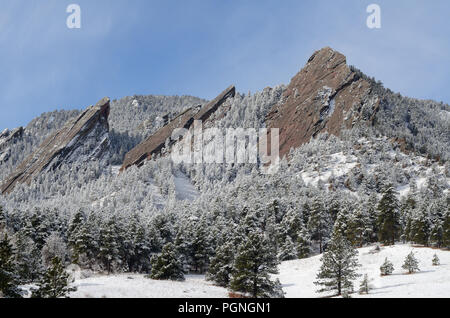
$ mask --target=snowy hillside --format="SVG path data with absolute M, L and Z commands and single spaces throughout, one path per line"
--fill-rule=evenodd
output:
M 374 252 L 374 247 L 367 247 L 358 250 L 360 267 L 357 273 L 368 274 L 371 283 L 372 289 L 368 295 L 353 294 L 352 297 L 409 298 L 417 297 L 421 298 L 450 297 L 450 252 L 428 248 L 414 247 L 410 245 L 397 245 L 388 247 L 382 247 L 380 252 Z M 277 276 L 281 282 L 287 298 L 302 298 L 321 297 L 327 295 L 316 293 L 317 287 L 314 283 L 318 271 L 321 265 L 321 255 L 312 258 L 283 262 L 280 268 L 280 272 Z M 405 258 L 412 250 L 419 261 L 420 272 L 412 275 L 406 274 L 402 267 Z M 386 257 L 394 264 L 395 272 L 390 276 L 380 277 L 380 268 Z M 432 266 L 432 258 L 436 252 L 441 262 L 441 266 Z M 358 288 L 362 277 L 354 284 L 356 289 Z
M 369 295 L 360 295 L 356 293 L 350 297 L 398 298 L 429 297 L 450 297 L 450 251 L 438 250 L 407 245 L 397 245 L 388 247 L 381 247 L 380 252 L 375 252 L 373 246 L 359 249 L 359 262 L 362 266 L 357 270 L 361 275 L 369 274 L 371 290 Z M 206 282 L 204 275 L 187 275 L 185 282 L 160 281 L 152 280 L 138 274 L 121 274 L 119 275 L 101 276 L 99 275 L 83 279 L 78 279 L 73 285 L 79 289 L 70 296 L 76 298 L 137 298 L 228 298 L 228 291 L 224 288 L 214 286 L 212 282 Z M 314 283 L 318 271 L 321 265 L 321 255 L 310 258 L 284 262 L 279 266 L 280 272 L 276 277 L 280 279 L 287 298 L 309 298 L 324 297 L 328 295 L 316 293 L 317 287 Z M 402 267 L 405 258 L 412 250 L 419 261 L 420 272 L 412 275 L 406 274 Z M 391 276 L 380 277 L 380 267 L 386 257 L 394 264 L 395 270 Z M 441 266 L 431 266 L 431 260 L 436 252 L 441 262 Z M 362 277 L 354 283 L 356 290 L 359 286 Z

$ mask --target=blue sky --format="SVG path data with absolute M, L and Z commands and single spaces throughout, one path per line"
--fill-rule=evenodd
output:
M 330 46 L 346 55 L 349 63 L 382 81 L 386 86 L 407 96 L 450 102 L 450 0 L 421 1 L 417 0 L 370 0 L 160 0 L 0 0 L 0 130 L 26 124 L 40 113 L 57 109 L 85 108 L 105 96 L 116 98 L 135 94 L 192 95 L 211 99 L 233 82 L 242 93 L 253 92 L 282 83 L 288 84 L 290 80 L 303 66 L 314 51 L 325 46 Z M 382 12 L 382 28 L 377 31 L 366 28 L 366 7 L 372 3 L 380 4 Z M 82 28 L 77 30 L 66 28 L 66 8 L 71 2 L 81 6 Z

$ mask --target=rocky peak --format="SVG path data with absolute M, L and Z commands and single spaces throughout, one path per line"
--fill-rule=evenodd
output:
M 9 158 L 11 154 L 11 150 L 10 145 L 14 144 L 15 142 L 23 137 L 24 130 L 22 126 L 11 131 L 8 129 L 3 130 L 0 134 L 0 164 L 5 163 Z
M 30 183 L 34 177 L 43 172 L 53 170 L 64 163 L 84 162 L 92 160 L 106 160 L 109 156 L 109 130 L 108 119 L 110 107 L 110 98 L 104 98 L 95 105 L 89 107 L 77 117 L 70 120 L 59 130 L 51 135 L 29 156 L 21 163 L 13 174 L 5 181 L 1 187 L 2 194 L 11 192 L 18 183 Z
M 351 128 L 360 120 L 372 120 L 379 106 L 379 98 L 373 92 L 371 84 L 348 66 L 344 55 L 327 47 L 314 53 L 308 61 L 305 67 L 294 77 L 284 93 L 281 102 L 273 108 L 266 118 L 267 128 L 280 128 L 280 156 L 283 157 L 288 154 L 291 148 L 296 148 L 307 142 L 321 132 L 327 132 L 338 136 L 343 128 Z
M 134 165 L 140 166 L 145 160 L 150 159 L 161 152 L 166 146 L 166 144 L 170 139 L 174 130 L 180 128 L 191 129 L 195 120 L 207 121 L 225 102 L 229 98 L 235 96 L 235 86 L 230 86 L 212 101 L 203 106 L 192 107 L 177 116 L 149 137 L 126 154 L 121 170 L 123 171 Z

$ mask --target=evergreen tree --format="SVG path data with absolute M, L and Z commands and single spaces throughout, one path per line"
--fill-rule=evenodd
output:
M 47 269 L 37 284 L 39 288 L 32 291 L 32 298 L 59 298 L 66 297 L 72 292 L 78 290 L 74 287 L 70 287 L 70 283 L 69 274 L 65 270 L 62 260 L 58 257 L 53 257 L 51 265 Z
M 211 240 L 208 234 L 207 229 L 207 225 L 204 219 L 201 221 L 196 223 L 192 234 L 191 252 L 191 267 L 195 272 L 200 273 L 204 273 L 208 266 L 209 260 L 212 253 L 211 248 Z
M 25 284 L 33 281 L 37 279 L 42 269 L 41 254 L 34 243 L 31 238 L 28 237 L 25 231 L 22 229 L 15 233 L 14 237 L 15 255 L 14 260 L 15 270 L 19 277 L 21 282 Z
M 99 257 L 102 263 L 103 267 L 107 270 L 108 274 L 112 272 L 114 268 L 114 266 L 120 263 L 119 254 L 119 247 L 117 233 L 119 232 L 116 226 L 116 221 L 114 217 L 111 220 L 103 224 L 100 230 L 99 247 Z
M 392 274 L 394 270 L 394 266 L 393 266 L 392 262 L 389 261 L 387 257 L 384 262 L 381 266 L 380 268 L 381 276 L 387 276 Z
M 446 199 L 441 201 L 436 201 L 431 204 L 430 209 L 430 213 L 431 217 L 430 222 L 430 237 L 429 239 L 430 243 L 439 248 L 443 247 L 444 231 L 444 222 Z
M 351 293 L 353 290 L 353 285 L 352 280 L 356 279 L 359 276 L 356 272 L 356 268 L 359 266 L 357 258 L 358 253 L 347 240 L 337 228 L 333 231 L 333 235 L 328 247 L 321 260 L 322 264 L 315 283 L 317 285 L 324 287 L 317 292 L 337 291 L 337 295 L 341 295 L 345 291 Z
M 443 233 L 442 243 L 444 247 L 450 248 L 450 207 L 448 207 L 446 212 L 443 218 L 443 226 L 442 224 L 443 231 L 442 229 Z
M 388 245 L 394 245 L 396 240 L 399 235 L 399 203 L 393 186 L 390 184 L 384 188 L 383 195 L 377 207 L 378 213 L 378 218 L 379 240 L 384 243 Z
M 230 282 L 233 268 L 234 257 L 235 249 L 233 242 L 227 242 L 220 246 L 216 250 L 216 254 L 211 260 L 211 261 L 207 275 L 207 279 L 215 282 L 219 286 L 224 287 L 228 287 Z
M 297 257 L 300 259 L 309 257 L 311 254 L 311 241 L 310 236 L 307 230 L 303 227 L 300 231 L 297 240 Z
M 364 278 L 360 285 L 359 293 L 362 294 L 369 294 L 370 288 L 368 275 L 366 274 L 365 273 Z
M 351 243 L 355 246 L 362 247 L 366 243 L 370 242 L 372 232 L 370 219 L 365 209 L 365 205 L 362 203 L 360 203 L 355 212 L 351 214 L 348 220 L 348 233 L 347 235 Z
M 330 226 L 330 219 L 329 215 L 324 208 L 319 196 L 317 195 L 314 200 L 312 204 L 310 215 L 308 222 L 308 229 L 312 235 L 312 239 L 317 241 L 319 244 L 319 252 L 322 253 L 324 245 L 326 242 L 328 237 Z
M 0 293 L 6 298 L 21 298 L 21 293 L 18 287 L 19 283 L 18 278 L 14 272 L 14 263 L 13 265 L 14 255 L 13 247 L 11 244 L 7 234 L 4 234 L 3 239 L 0 240 Z
M 437 255 L 438 254 L 434 254 L 432 261 L 432 265 L 435 266 L 439 266 L 440 264 L 440 260 Z
M 428 212 L 426 206 L 422 206 L 414 215 L 411 222 L 410 238 L 411 238 L 413 242 L 423 245 L 428 246 L 430 233 L 430 225 L 428 216 Z
M 88 256 L 89 245 L 91 240 L 89 233 L 86 226 L 86 218 L 83 212 L 80 209 L 74 216 L 69 225 L 68 232 L 68 245 L 71 251 L 72 257 L 72 263 L 82 266 L 86 263 Z
M 287 236 L 285 241 L 283 245 L 282 245 L 278 254 L 278 258 L 280 261 L 284 261 L 297 259 L 297 248 L 292 239 L 290 236 Z
M 169 243 L 164 246 L 161 254 L 157 256 L 153 256 L 151 260 L 151 272 L 149 276 L 151 279 L 160 280 L 165 280 L 184 281 L 184 275 L 182 265 L 179 260 L 180 256 L 176 248 L 173 243 Z
M 262 234 L 252 231 L 239 246 L 235 259 L 230 286 L 231 290 L 250 295 L 254 298 L 284 297 L 279 280 L 273 281 L 270 278 L 270 274 L 275 274 L 279 272 L 277 268 L 278 262 L 276 256 L 272 250 L 268 246 L 267 241 Z
M 406 258 L 404 263 L 402 266 L 402 268 L 408 271 L 409 273 L 410 274 L 420 271 L 418 264 L 418 260 L 415 257 L 413 252 L 411 252 Z
M 3 208 L 0 204 L 0 231 L 1 231 L 5 230 L 7 226 L 7 222 L 6 213 L 3 209 Z

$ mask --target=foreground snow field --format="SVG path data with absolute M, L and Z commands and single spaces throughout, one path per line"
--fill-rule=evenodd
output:
M 436 250 L 428 248 L 414 247 L 410 245 L 397 245 L 390 247 L 381 247 L 381 251 L 374 253 L 374 247 L 369 247 L 358 249 L 360 267 L 358 272 L 363 275 L 368 273 L 372 289 L 368 295 L 353 294 L 352 297 L 372 297 L 391 298 L 418 297 L 422 298 L 437 297 L 450 297 L 450 251 Z M 328 295 L 316 293 L 317 287 L 314 283 L 318 271 L 321 265 L 321 255 L 310 258 L 299 260 L 283 262 L 280 267 L 280 274 L 276 276 L 281 282 L 287 298 L 319 297 Z M 402 268 L 405 258 L 412 250 L 419 261 L 420 272 L 412 275 L 407 275 Z M 394 264 L 395 270 L 392 276 L 381 277 L 379 267 L 384 261 L 386 257 Z M 432 259 L 435 252 L 441 260 L 441 266 L 432 266 Z M 362 277 L 354 284 L 355 290 L 359 289 L 359 285 Z
M 359 261 L 361 265 L 358 272 L 363 275 L 367 273 L 371 282 L 372 289 L 369 295 L 363 295 L 353 294 L 352 297 L 379 297 L 388 298 L 411 297 L 450 297 L 450 251 L 436 250 L 428 248 L 414 247 L 410 245 L 399 245 L 392 247 L 381 247 L 380 252 L 374 252 L 374 247 L 359 248 Z M 229 296 L 226 289 L 214 286 L 211 282 L 206 282 L 203 275 L 187 275 L 185 282 L 157 281 L 146 278 L 142 275 L 132 274 L 123 274 L 122 275 L 96 276 L 78 280 L 73 284 L 79 288 L 70 296 L 76 298 L 100 298 L 104 297 L 109 298 L 224 298 Z M 310 298 L 328 296 L 325 294 L 316 293 L 317 288 L 314 284 L 317 272 L 321 265 L 321 255 L 310 258 L 285 262 L 280 265 L 280 274 L 276 276 L 281 280 L 287 298 Z M 401 267 L 405 258 L 412 250 L 416 254 L 421 272 L 408 276 Z M 392 276 L 381 277 L 379 268 L 387 256 L 394 265 L 395 270 Z M 437 267 L 431 265 L 432 257 L 436 252 L 442 265 Z M 355 289 L 359 288 L 361 277 L 355 284 Z
M 97 276 L 91 277 L 86 279 L 78 280 L 73 284 L 79 289 L 70 295 L 71 298 L 225 298 L 229 295 L 226 289 L 214 286 L 201 275 L 186 275 L 186 281 L 182 282 L 162 281 L 157 281 L 146 278 L 144 275 L 132 274 L 125 274 L 121 275 Z

